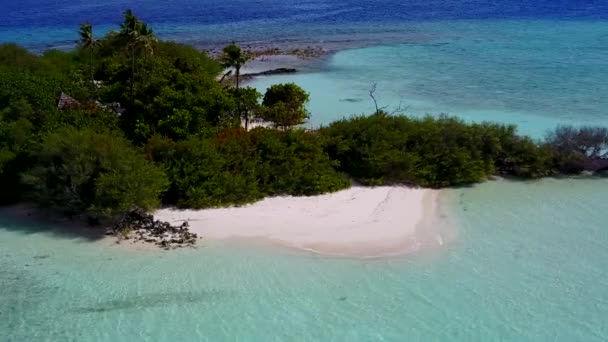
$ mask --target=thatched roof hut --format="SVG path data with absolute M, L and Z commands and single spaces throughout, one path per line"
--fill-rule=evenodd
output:
M 57 105 L 58 109 L 64 109 L 80 105 L 80 103 L 76 100 L 63 92 L 61 92 Z

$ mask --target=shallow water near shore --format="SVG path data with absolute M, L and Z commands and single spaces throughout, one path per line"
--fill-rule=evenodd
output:
M 600 341 L 608 339 L 608 298 L 606 273 L 608 234 L 605 224 L 607 179 L 549 179 L 535 182 L 494 181 L 468 188 L 448 190 L 443 195 L 457 224 L 457 239 L 432 252 L 393 258 L 364 260 L 326 257 L 287 249 L 204 243 L 201 248 L 173 251 L 137 250 L 32 230 L 23 222 L 0 219 L 0 286 L 0 332 L 11 341 L 52 340 L 85 340 L 108 341 L 143 339 L 157 341 L 173 339 L 214 341 L 226 339 L 271 340 L 401 340 L 406 337 L 415 340 L 499 340 L 512 339 L 574 341 Z
M 608 341 L 608 231 L 606 223 L 608 179 L 580 178 L 528 182 L 494 181 L 467 188 L 445 190 L 441 199 L 455 236 L 441 248 L 398 257 L 370 259 L 337 258 L 245 241 L 230 244 L 203 242 L 200 248 L 167 252 L 149 248 L 138 250 L 97 241 L 95 236 L 49 230 L 47 226 L 0 216 L 0 336 L 2 341 L 159 341 L 178 340 L 409 341 Z M 130 0 L 95 2 L 80 0 L 0 1 L 0 43 L 15 41 L 39 52 L 47 48 L 74 48 L 79 23 L 90 19 L 99 34 L 118 27 L 123 9 L 130 7 L 163 38 L 187 42 L 201 48 L 216 48 L 233 40 L 250 47 L 293 47 L 320 46 L 334 52 L 325 58 L 301 65 L 302 73 L 256 79 L 250 84 L 262 90 L 274 83 L 295 81 L 311 93 L 311 127 L 327 124 L 334 120 L 375 110 L 367 92 L 376 82 L 378 103 L 391 111 L 400 104 L 408 115 L 448 113 L 470 121 L 493 121 L 518 124 L 521 132 L 538 138 L 557 124 L 588 124 L 608 126 L 608 20 L 608 3 L 597 1 L 510 0 L 498 1 L 435 1 L 289 0 L 223 1 L 177 0 L 169 2 Z
M 517 125 L 521 133 L 538 137 L 559 124 L 608 126 L 608 97 L 608 85 L 604 81 L 608 75 L 608 22 L 565 21 L 555 20 L 485 20 L 479 21 L 436 22 L 420 23 L 411 26 L 427 35 L 427 39 L 399 44 L 353 49 L 337 52 L 317 71 L 260 78 L 250 84 L 262 92 L 273 83 L 295 82 L 311 93 L 310 107 L 311 119 L 307 126 L 317 127 L 345 117 L 371 113 L 375 110 L 369 92 L 373 84 L 377 83 L 376 96 L 379 106 L 390 112 L 400 107 L 400 112 L 416 116 L 446 113 L 474 122 L 492 121 Z

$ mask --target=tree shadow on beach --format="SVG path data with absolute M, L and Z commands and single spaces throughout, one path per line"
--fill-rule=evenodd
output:
M 79 239 L 87 241 L 97 241 L 106 237 L 106 232 L 104 228 L 100 226 L 94 227 L 77 220 L 72 220 L 47 213 L 42 213 L 40 210 L 18 206 L 10 206 L 6 207 L 0 207 L 0 230 L 15 232 L 25 234 L 49 234 L 57 237 L 71 239 Z

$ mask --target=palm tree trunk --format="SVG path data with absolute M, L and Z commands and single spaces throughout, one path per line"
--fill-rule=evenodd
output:
M 93 60 L 93 53 L 92 48 L 89 52 L 89 64 L 91 76 L 91 84 L 94 85 L 94 77 Z
M 240 71 L 240 67 L 237 67 L 236 70 L 236 87 L 238 90 L 239 86 Z
M 134 101 L 134 92 L 135 72 L 135 50 L 134 45 L 131 49 L 131 53 L 132 61 L 130 89 L 131 105 L 133 105 Z

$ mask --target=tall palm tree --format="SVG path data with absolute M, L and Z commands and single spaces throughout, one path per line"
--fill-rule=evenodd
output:
M 235 68 L 236 88 L 239 88 L 240 69 L 244 65 L 250 60 L 252 56 L 248 53 L 244 51 L 234 42 L 233 43 L 223 48 L 223 53 L 221 59 L 222 66 L 225 68 Z
M 124 13 L 123 16 L 124 20 L 120 27 L 121 27 L 121 32 L 132 31 L 134 31 L 136 28 L 138 20 L 133 13 L 131 9 L 127 9 Z
M 141 51 L 151 54 L 153 53 L 153 46 L 157 39 L 152 29 L 148 28 L 147 24 L 141 21 L 135 17 L 130 9 L 124 12 L 124 20 L 121 26 L 121 30 L 119 34 L 123 41 L 127 49 L 127 51 L 131 59 L 131 78 L 130 83 L 131 101 L 133 103 L 135 75 L 135 62 L 137 53 Z
M 94 80 L 94 72 L 93 59 L 94 49 L 99 46 L 100 43 L 99 40 L 96 40 L 93 33 L 93 26 L 88 22 L 84 22 L 86 23 L 81 24 L 79 32 L 80 37 L 79 44 L 82 49 L 89 51 L 89 66 L 91 75 L 91 84 Z
M 158 40 L 155 35 L 152 29 L 148 28 L 147 24 L 141 21 L 140 23 L 137 34 L 135 38 L 135 46 L 136 50 L 145 52 L 143 53 L 152 55 L 154 51 L 153 50 L 154 45 Z

